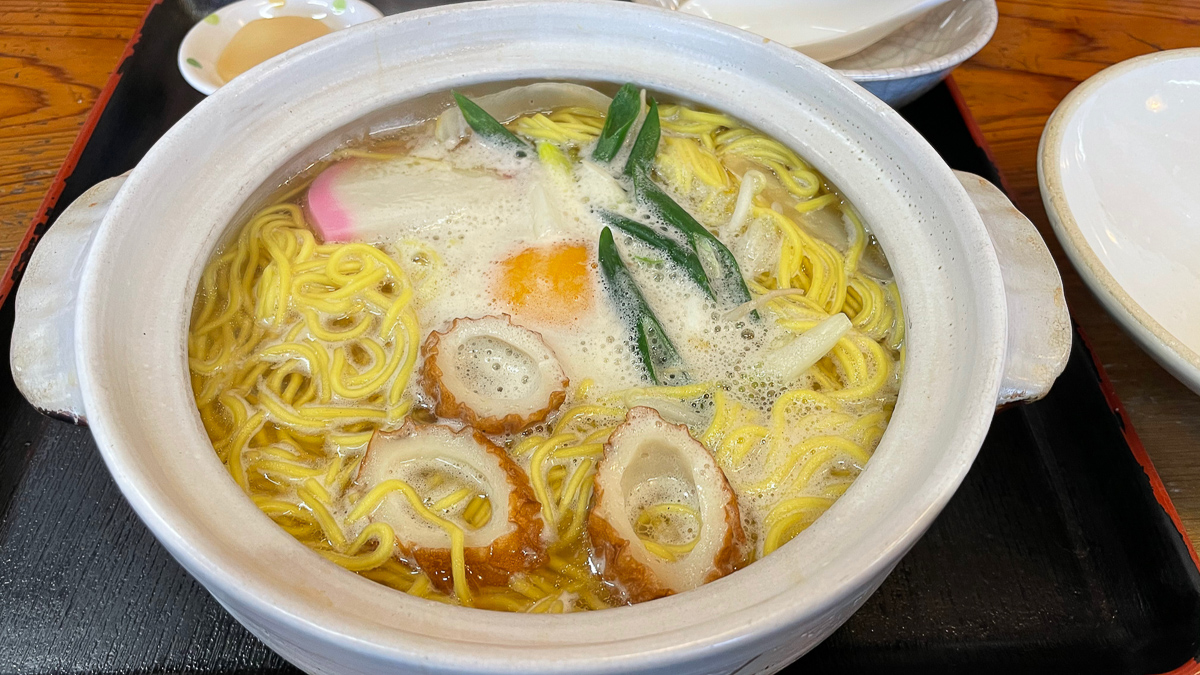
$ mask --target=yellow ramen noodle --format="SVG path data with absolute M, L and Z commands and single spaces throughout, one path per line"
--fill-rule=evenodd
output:
M 477 134 L 448 149 L 432 122 L 414 126 L 395 139 L 343 149 L 251 217 L 206 266 L 197 292 L 187 348 L 196 404 L 217 455 L 235 481 L 263 512 L 298 540 L 335 564 L 400 591 L 432 600 L 495 610 L 556 613 L 600 609 L 629 602 L 628 590 L 606 573 L 588 524 L 607 441 L 633 407 L 647 406 L 686 430 L 712 456 L 735 496 L 746 548 L 733 568 L 775 552 L 831 507 L 868 463 L 894 408 L 903 364 L 904 322 L 899 294 L 882 255 L 854 208 L 815 169 L 787 147 L 723 114 L 666 104 L 658 109 L 663 134 L 653 164 L 653 180 L 731 250 L 741 267 L 752 301 L 733 307 L 716 307 L 648 248 L 620 239 L 635 278 L 691 369 L 692 380 L 676 387 L 650 384 L 640 373 L 635 349 L 597 271 L 595 238 L 603 225 L 593 215 L 604 203 L 632 217 L 646 212 L 619 202 L 627 180 L 589 157 L 605 124 L 605 110 L 570 106 L 515 117 L 505 127 L 536 151 L 520 159 L 499 155 Z M 453 464 L 363 485 L 364 458 L 375 434 L 438 424 L 460 428 L 422 383 L 422 343 L 457 317 L 479 318 L 502 315 L 546 341 L 571 382 L 549 409 L 506 419 L 483 434 L 524 474 L 541 527 L 539 550 L 524 552 L 538 564 L 491 577 L 471 542 L 510 507 Z M 531 203 L 495 198 L 407 228 L 399 237 L 336 242 L 323 239 L 314 219 L 317 183 L 353 174 L 382 181 L 393 172 L 444 201 L 484 199 L 494 187 L 517 194 L 534 184 Z M 696 503 L 665 497 L 629 517 L 653 566 L 687 560 L 707 526 Z M 814 364 L 785 381 L 756 372 L 754 359 L 828 325 L 840 314 L 849 323 Z M 406 512 L 447 550 L 423 552 L 378 514 L 386 502 Z M 547 306 L 592 313 L 575 321 L 544 321 Z M 670 301 L 678 287 L 697 297 L 692 305 Z M 445 188 L 448 177 L 473 186 L 459 195 Z M 388 205 L 405 219 L 419 206 Z M 553 225 L 538 231 L 544 201 Z M 500 233 L 476 243 L 472 232 Z

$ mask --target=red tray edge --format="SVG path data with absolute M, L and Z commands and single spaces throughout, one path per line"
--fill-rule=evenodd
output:
M 70 149 L 13 255 L 0 282 L 0 306 L 6 302 L 18 276 L 27 265 L 33 246 L 42 234 L 38 232 L 46 223 L 50 210 L 54 208 L 65 186 L 66 181 L 74 171 L 80 156 L 87 145 L 104 110 L 122 76 L 122 68 L 142 37 L 142 30 L 151 11 L 164 0 L 153 0 L 147 8 L 132 36 L 126 44 L 118 62 L 97 97 Z
M 28 263 L 28 254 L 40 236 L 36 231 L 46 223 L 49 212 L 56 204 L 64 188 L 121 78 L 123 65 L 132 54 L 142 35 L 142 31 L 149 13 L 164 0 L 153 0 L 148 6 L 132 36 L 126 44 L 119 60 L 99 94 L 17 249 L 0 282 L 0 306 L 6 302 L 18 275 Z M 1075 326 L 1087 347 L 1099 376 L 1102 391 L 1109 406 L 1122 420 L 1122 433 L 1135 458 L 1146 474 L 1157 502 L 1170 518 L 1183 540 L 1194 564 L 1200 571 L 1200 560 L 1163 483 L 1140 439 L 1103 366 L 1095 356 L 1091 343 L 1082 328 Z M 945 80 L 957 107 L 977 145 L 982 149 L 997 172 L 1005 191 L 1011 194 L 1006 176 L 996 163 L 991 148 L 951 74 Z M 1200 661 L 1192 659 L 1177 668 L 1161 675 L 1200 675 Z
M 1089 338 L 1082 328 L 1076 324 L 1076 330 L 1086 346 L 1100 380 L 1101 389 L 1110 409 L 1121 419 L 1122 433 L 1134 457 L 1147 476 L 1155 499 L 1171 520 L 1187 548 L 1194 565 L 1200 570 L 1200 559 L 1182 523 L 1178 513 L 1162 481 L 1136 431 L 1104 367 L 1096 355 Z M 967 125 L 973 139 L 984 152 L 999 176 L 1005 191 L 1012 195 L 1006 176 L 997 163 L 987 140 L 970 110 L 952 75 L 945 80 L 959 111 Z M 1194 658 L 1163 675 L 1200 675 L 1200 661 Z

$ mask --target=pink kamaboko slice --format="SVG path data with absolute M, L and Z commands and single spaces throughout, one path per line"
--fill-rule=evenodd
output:
M 330 243 L 362 242 L 371 243 L 393 242 L 434 228 L 455 225 L 454 221 L 484 211 L 507 198 L 513 190 L 511 179 L 498 172 L 484 169 L 462 169 L 443 161 L 408 156 L 400 158 L 352 158 L 339 161 L 328 167 L 313 181 L 306 195 L 307 216 L 323 242 Z

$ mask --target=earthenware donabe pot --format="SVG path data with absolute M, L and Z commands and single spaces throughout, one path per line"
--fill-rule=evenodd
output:
M 163 545 L 246 627 L 289 661 L 312 673 L 771 673 L 818 644 L 862 604 L 944 507 L 976 456 L 998 403 L 1042 396 L 1064 365 L 1071 338 L 1058 275 L 1038 234 L 998 191 L 976 177 L 954 174 L 923 139 L 892 110 L 855 85 L 799 53 L 738 30 L 652 8 L 606 1 L 542 2 L 520 0 L 465 4 L 389 17 L 327 36 L 248 72 L 197 106 L 159 141 L 130 175 L 98 185 L 58 220 L 38 247 L 20 289 L 12 362 L 24 394 L 40 408 L 86 421 L 120 490 Z M 733 114 L 796 149 L 849 195 L 886 250 L 906 304 L 907 359 L 896 411 L 878 449 L 860 478 L 822 518 L 776 553 L 698 590 L 638 605 L 566 616 L 516 615 L 441 605 L 400 593 L 338 568 L 287 535 L 245 497 L 214 453 L 193 404 L 185 347 L 192 298 L 203 266 L 224 235 L 280 181 L 368 126 L 395 124 L 396 109 L 427 115 L 448 104 L 448 88 L 481 93 L 507 82 L 543 78 L 635 84 Z

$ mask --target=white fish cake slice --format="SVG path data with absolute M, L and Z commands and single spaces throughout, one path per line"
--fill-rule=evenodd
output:
M 569 381 L 553 352 L 538 333 L 514 324 L 505 315 L 470 319 L 456 319 L 446 333 L 432 332 L 424 344 L 425 361 L 422 370 L 421 382 L 427 394 L 437 402 L 436 412 L 440 417 L 455 419 L 488 433 L 514 433 L 544 420 L 564 402 Z
M 731 573 L 744 563 L 746 542 L 736 498 L 723 473 L 705 447 L 691 436 L 685 426 L 667 423 L 650 407 L 634 407 L 625 420 L 611 435 L 596 473 L 594 499 L 588 526 L 593 546 L 603 565 L 602 576 L 623 589 L 631 602 L 637 603 L 689 590 Z M 637 530 L 645 512 L 685 511 L 697 516 L 688 528 L 673 527 L 665 536 L 673 541 L 644 540 Z
M 409 484 L 438 515 L 462 527 L 465 537 L 465 565 L 468 578 L 486 585 L 506 585 L 513 574 L 533 570 L 545 563 L 540 507 L 524 471 L 501 449 L 476 430 L 468 428 L 458 431 L 442 425 L 417 426 L 410 421 L 395 433 L 374 435 L 355 481 L 365 491 L 388 480 L 399 479 Z M 438 587 L 447 592 L 452 589 L 451 539 L 445 530 L 420 516 L 399 491 L 387 495 L 370 516 L 372 521 L 383 521 L 393 529 L 400 554 L 416 562 Z M 465 487 L 471 494 L 487 495 L 493 513 L 481 527 L 473 528 L 462 517 L 471 497 L 439 512 L 434 508 L 439 499 Z

